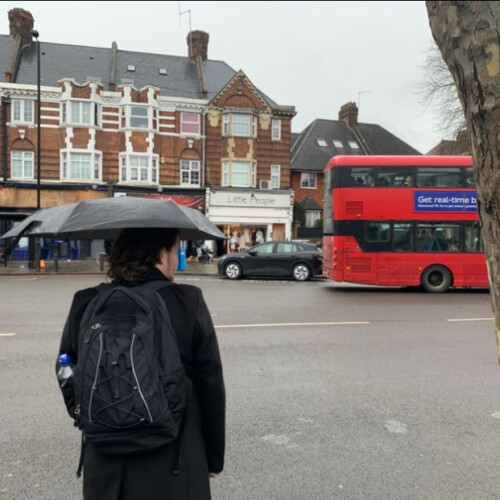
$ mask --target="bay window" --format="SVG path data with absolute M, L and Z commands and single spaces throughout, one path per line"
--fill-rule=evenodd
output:
M 256 187 L 256 162 L 228 161 L 223 162 L 222 177 L 222 186 L 243 187 Z
M 63 151 L 61 154 L 61 180 L 74 181 L 101 181 L 102 175 L 102 163 L 101 165 L 102 156 L 100 152 L 87 152 Z
M 151 107 L 130 105 L 121 107 L 121 128 L 145 129 L 148 130 L 157 130 L 158 126 L 158 110 Z
M 317 210 L 306 210 L 305 213 L 306 223 L 306 227 L 310 228 L 312 227 L 316 227 L 316 222 L 321 219 L 321 211 Z
M 98 125 L 99 121 L 99 108 L 97 104 L 90 101 L 80 101 L 72 100 L 61 103 L 61 120 L 62 124 L 77 125 L 85 126 Z
M 228 113 L 223 115 L 222 128 L 222 136 L 246 137 L 250 137 L 254 138 L 257 137 L 257 117 L 249 114 L 237 113 Z

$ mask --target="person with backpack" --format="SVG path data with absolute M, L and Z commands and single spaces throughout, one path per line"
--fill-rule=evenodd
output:
M 56 363 L 59 384 L 68 412 L 83 433 L 79 474 L 83 467 L 83 499 L 88 500 L 207 500 L 211 499 L 209 478 L 214 478 L 223 470 L 225 446 L 225 389 L 219 348 L 211 316 L 200 288 L 190 285 L 173 283 L 178 262 L 179 240 L 178 231 L 170 229 L 125 229 L 114 243 L 109 260 L 108 276 L 111 282 L 76 292 L 62 334 L 58 355 L 71 359 L 72 375 L 62 380 L 60 359 Z

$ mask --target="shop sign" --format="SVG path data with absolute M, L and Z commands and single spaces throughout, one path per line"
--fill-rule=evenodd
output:
M 210 194 L 210 206 L 239 207 L 266 208 L 290 208 L 290 195 L 284 194 L 276 194 L 268 193 L 262 194 L 255 192 L 220 191 L 219 191 L 212 191 Z

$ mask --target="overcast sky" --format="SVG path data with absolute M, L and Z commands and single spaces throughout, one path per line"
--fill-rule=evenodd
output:
M 268 1 L 191 2 L 143 1 L 56 2 L 46 1 L 2 1 L 1 34 L 9 34 L 8 10 L 17 7 L 31 11 L 41 41 L 110 48 L 114 40 L 119 49 L 182 56 L 187 56 L 187 35 L 190 29 L 207 31 L 210 36 L 208 51 L 209 59 L 224 61 L 236 71 L 241 69 L 257 87 L 279 104 L 295 106 L 297 113 L 292 122 L 292 132 L 299 132 L 316 119 L 337 119 L 340 107 L 351 100 L 359 105 L 359 123 L 378 124 L 422 153 L 426 153 L 443 139 L 452 139 L 437 130 L 437 117 L 430 106 L 423 103 L 422 84 L 425 79 L 424 68 L 428 51 L 433 43 L 424 1 L 343 1 L 327 2 L 305 1 L 280 2 Z

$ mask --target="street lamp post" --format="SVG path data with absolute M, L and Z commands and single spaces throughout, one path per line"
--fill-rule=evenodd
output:
M 32 30 L 31 33 L 36 40 L 37 44 L 37 189 L 37 211 L 41 208 L 40 188 L 41 178 L 41 83 L 40 60 L 40 53 L 39 32 L 36 30 Z M 34 242 L 32 238 L 30 238 L 30 258 L 29 267 L 34 268 L 34 260 L 36 260 L 36 265 L 39 272 L 41 268 L 41 248 L 40 239 L 36 238 Z
M 41 86 L 40 63 L 40 53 L 39 32 L 36 30 L 32 30 L 32 36 L 36 38 L 37 46 L 37 209 L 41 209 L 40 196 L 41 167 Z

